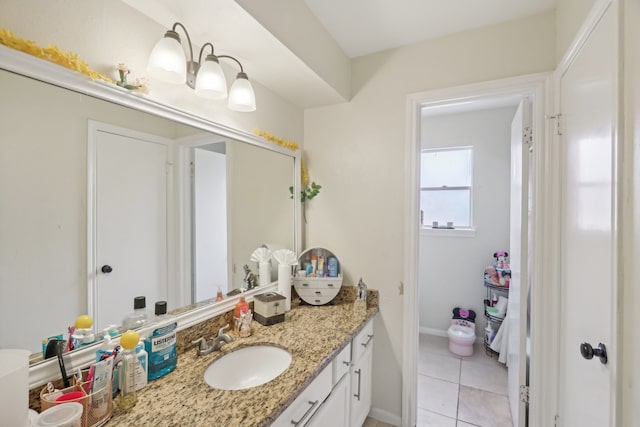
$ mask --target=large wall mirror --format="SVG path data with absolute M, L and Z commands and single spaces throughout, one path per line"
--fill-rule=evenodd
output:
M 124 316 L 133 310 L 133 297 L 145 294 L 148 309 L 158 300 L 167 300 L 170 310 L 188 313 L 191 307 L 216 306 L 212 301 L 219 290 L 225 295 L 243 285 L 245 263 L 258 274 L 250 253 L 262 245 L 299 250 L 299 212 L 289 190 L 299 176 L 299 154 L 262 141 L 250 135 L 215 126 L 203 120 L 159 106 L 160 116 L 148 100 L 113 88 L 100 88 L 97 95 L 71 83 L 45 82 L 21 74 L 3 58 L 0 73 L 0 200 L 0 348 L 25 348 L 40 354 L 42 338 L 65 333 L 79 314 L 92 313 L 97 331 L 111 324 L 120 325 Z M 100 84 L 86 81 L 87 88 Z M 109 99 L 99 96 L 107 90 Z

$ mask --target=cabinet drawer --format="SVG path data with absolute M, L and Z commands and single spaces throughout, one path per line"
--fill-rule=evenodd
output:
M 373 320 L 371 318 L 365 326 L 357 335 L 354 339 L 353 342 L 351 357 L 351 361 L 354 363 L 358 361 L 363 353 L 368 347 L 372 346 L 373 340 Z
M 303 289 L 340 289 L 342 284 L 342 277 L 328 278 L 318 278 L 308 277 L 310 278 L 303 277 L 305 278 L 294 277 L 293 282 L 296 290 Z
M 302 295 L 298 295 L 306 302 L 312 305 L 323 305 L 328 303 L 335 297 L 330 295 L 322 296 L 306 296 Z
M 351 363 L 351 343 L 349 343 L 334 359 L 332 362 L 332 383 L 333 385 L 337 384 L 344 375 L 349 372 L 349 368 Z
M 283 427 L 304 426 L 330 393 L 332 388 L 332 366 L 330 363 L 309 385 L 277 419 L 272 426 Z
M 321 297 L 328 296 L 332 298 L 336 296 L 340 289 L 323 289 L 319 288 L 313 289 L 308 289 L 304 288 L 302 289 L 295 289 L 299 296 L 307 298 L 308 297 Z

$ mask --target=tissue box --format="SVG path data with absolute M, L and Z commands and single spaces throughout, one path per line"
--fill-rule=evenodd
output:
M 254 320 L 265 326 L 276 324 L 284 321 L 285 313 L 285 297 L 277 293 L 271 292 L 254 296 Z
M 306 302 L 312 305 L 321 305 L 326 304 L 333 300 L 338 293 L 342 284 L 341 265 L 336 256 L 329 250 L 322 248 L 313 248 L 305 251 L 299 257 L 297 271 L 293 281 L 294 287 L 299 297 Z

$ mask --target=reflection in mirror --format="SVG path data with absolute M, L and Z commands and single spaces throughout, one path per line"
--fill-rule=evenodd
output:
M 219 287 L 224 294 L 243 285 L 245 263 L 257 274 L 257 267 L 249 259 L 252 251 L 263 244 L 295 248 L 294 206 L 288 191 L 295 177 L 293 156 L 189 126 L 2 70 L 0 80 L 3 94 L 0 111 L 0 253 L 0 348 L 25 348 L 40 354 L 43 338 L 66 333 L 79 315 L 89 313 L 94 317 L 94 329 L 98 332 L 111 324 L 120 325 L 124 316 L 133 311 L 133 297 L 145 294 L 149 309 L 158 300 L 167 300 L 169 309 L 182 312 L 184 306 L 214 298 Z

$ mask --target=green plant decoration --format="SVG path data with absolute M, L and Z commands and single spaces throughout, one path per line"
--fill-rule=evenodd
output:
M 304 186 L 301 190 L 301 202 L 303 203 L 308 200 L 312 199 L 318 195 L 322 186 L 313 182 Z M 293 192 L 294 191 L 293 186 L 289 186 L 289 190 L 291 194 L 290 199 L 294 199 Z

